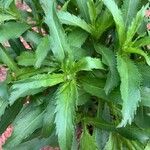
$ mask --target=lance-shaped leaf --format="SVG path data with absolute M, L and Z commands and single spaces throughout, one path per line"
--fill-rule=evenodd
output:
M 0 117 L 4 114 L 5 110 L 8 105 L 8 101 L 0 96 Z
M 150 57 L 142 50 L 138 48 L 136 48 L 128 47 L 125 51 L 129 53 L 133 53 L 138 54 L 144 57 L 148 65 L 150 66 Z
M 4 114 L 5 110 L 8 105 L 8 92 L 6 83 L 0 83 L 0 117 Z
M 97 12 L 95 4 L 93 0 L 88 0 L 87 3 L 89 15 L 91 23 L 94 24 L 96 20 L 97 16 Z
M 1 7 L 7 9 L 13 1 L 14 0 L 1 0 L 0 5 Z
M 50 0 L 46 0 L 44 1 L 42 0 L 40 1 L 42 6 L 45 13 L 45 21 L 49 28 L 50 29 L 51 37 L 52 50 L 57 60 L 62 61 L 65 57 L 65 52 L 71 53 L 70 48 L 68 44 L 66 36 L 61 24 L 56 13 L 56 9 L 54 0 L 48 1 Z
M 20 40 L 20 38 L 16 38 L 18 39 L 11 39 L 8 41 L 12 49 L 16 54 L 17 56 L 21 54 L 21 52 L 26 51 L 26 50 L 23 44 Z
M 94 136 L 91 136 L 87 129 L 83 129 L 85 130 L 83 131 L 80 139 L 80 150 L 98 150 L 95 139 L 94 140 Z
M 41 41 L 38 46 L 35 55 L 36 53 L 36 59 L 35 66 L 36 68 L 40 68 L 40 67 L 42 63 L 46 57 L 50 49 L 50 43 L 49 36 L 45 36 L 42 40 L 41 38 Z
M 43 123 L 42 133 L 44 136 L 45 137 L 49 137 L 49 134 L 50 136 L 55 126 L 54 122 L 55 118 L 55 109 L 56 107 L 54 99 L 55 94 L 53 95 L 52 93 L 48 95 L 45 99 L 46 101 L 50 101 L 49 102 L 46 109 L 44 116 Z
M 109 139 L 107 143 L 106 144 L 104 149 L 107 150 L 111 150 L 120 149 L 120 144 L 122 143 L 118 143 L 121 141 L 119 141 L 117 136 L 115 136 L 115 134 L 110 133 Z
M 134 117 L 134 115 L 138 106 L 138 104 L 141 100 L 140 87 L 141 80 L 141 76 L 136 65 L 128 58 L 126 57 L 124 57 L 118 54 L 117 57 L 117 65 L 119 73 L 121 80 L 121 87 L 120 85 L 121 94 L 123 102 L 122 107 L 122 117 L 123 117 L 121 122 L 119 125 L 119 127 L 125 126 L 128 122 L 130 125 Z
M 104 69 L 103 65 L 100 59 L 100 58 L 85 57 L 83 58 L 77 62 L 75 68 L 77 69 L 75 69 L 77 72 L 82 70 L 87 71 L 92 71 L 92 69 Z
M 144 106 L 150 107 L 150 88 L 146 87 L 142 87 L 141 90 L 141 105 Z
M 43 147 L 47 146 L 45 145 L 50 145 L 54 147 L 57 145 L 57 139 L 55 135 L 53 134 L 51 135 L 47 138 L 45 138 L 37 137 L 27 141 L 23 142 L 16 146 L 12 147 L 11 148 L 11 149 L 20 150 L 38 150 L 43 149 Z
M 127 138 L 131 140 L 137 140 L 144 143 L 145 142 L 147 142 L 150 138 L 150 137 L 149 133 L 145 131 L 142 129 L 138 128 L 135 126 L 129 126 L 125 128 L 124 127 L 120 128 L 116 128 L 116 126 L 114 126 L 114 125 L 107 122 L 102 119 L 92 118 L 86 117 L 88 118 L 84 118 L 84 120 L 87 124 L 92 125 L 103 130 L 109 131 L 116 132 L 123 136 L 123 137 Z
M 88 76 L 83 76 L 85 77 L 80 79 L 80 80 L 82 87 L 85 91 L 93 96 L 95 96 L 99 98 L 104 100 L 114 102 L 112 103 L 122 104 L 122 101 L 120 93 L 118 88 L 114 90 L 108 95 L 107 96 L 104 90 L 105 84 L 105 82 L 103 78 L 93 77 L 93 76 L 88 74 Z
M 34 76 L 30 78 L 18 81 L 12 85 L 11 90 L 10 99 L 9 97 L 10 104 L 13 104 L 18 98 L 23 97 L 27 95 L 32 95 L 41 91 L 45 88 L 48 87 L 53 86 L 60 83 L 64 81 L 64 75 L 62 74 L 41 74 Z
M 14 16 L 0 12 L 1 13 L 0 16 L 0 24 L 4 22 L 4 21 L 15 20 L 16 18 Z
M 36 58 L 35 53 L 29 51 L 25 51 L 23 52 L 22 52 L 20 56 L 17 57 L 18 66 L 19 65 L 28 67 L 26 66 L 34 66 L 35 62 L 36 62 Z
M 87 39 L 88 35 L 85 31 L 78 29 L 73 30 L 71 33 L 68 34 L 68 40 L 70 44 L 71 42 L 71 45 L 72 47 L 81 48 L 81 47 L 85 41 Z
M 13 123 L 14 129 L 12 136 L 11 136 L 5 145 L 5 148 L 8 149 L 12 147 L 16 146 L 21 143 L 23 139 L 24 139 L 34 132 L 34 131 L 42 126 L 43 116 L 44 112 L 42 112 L 40 107 L 35 107 L 35 108 L 31 106 L 24 108 L 23 109 L 18 115 L 14 121 Z
M 107 30 L 111 25 L 112 27 L 113 21 L 114 23 L 113 18 L 111 14 L 108 9 L 104 9 L 106 10 L 102 11 L 101 16 L 97 18 L 95 30 L 97 40 L 106 30 L 107 32 Z
M 14 61 L 10 56 L 6 49 L 0 45 L 0 57 L 1 61 L 5 64 L 11 69 L 14 71 L 16 71 L 18 69 L 17 65 Z
M 88 6 L 87 3 L 89 0 L 76 0 L 78 6 L 81 14 L 84 19 L 89 23 L 90 22 L 90 18 L 88 10 Z
M 136 47 L 140 47 L 145 46 L 150 44 L 150 37 L 149 36 L 145 36 L 147 37 L 144 37 L 140 39 L 135 42 L 134 42 L 133 46 Z
M 42 36 L 41 35 L 33 31 L 29 31 L 29 30 L 23 34 L 23 38 L 24 38 L 26 42 L 28 42 L 35 47 L 38 47 L 36 46 L 40 43 Z
M 61 150 L 70 150 L 71 148 L 72 143 L 73 139 L 74 131 L 74 119 L 75 113 L 76 101 L 78 96 L 77 91 L 77 86 L 75 81 L 74 80 L 70 81 L 69 81 L 59 87 L 56 97 L 56 111 L 55 109 L 56 114 L 55 123 L 56 123 L 56 127 L 58 138 L 59 143 Z
M 14 22 L 8 22 L 4 23 L 2 26 L 1 24 L 0 30 L 0 34 L 1 32 L 0 37 L 0 41 L 1 43 L 7 41 L 7 40 L 17 38 L 21 36 L 19 35 L 22 35 L 26 30 L 30 28 L 30 26 L 24 23 Z
M 60 20 L 63 24 L 71 25 L 72 26 L 76 26 L 81 28 L 86 31 L 90 33 L 93 33 L 91 31 L 91 27 L 82 19 L 81 18 L 69 13 L 70 12 L 66 12 L 60 11 L 59 13 L 58 11 L 58 16 Z
M 107 95 L 110 91 L 111 92 L 112 89 L 118 85 L 119 81 L 119 76 L 117 71 L 117 67 L 115 55 L 113 51 L 101 45 L 97 45 L 99 44 L 95 45 L 95 47 L 96 51 L 102 55 L 102 59 L 103 63 L 104 63 L 109 67 L 109 71 L 107 77 L 106 84 L 104 88 Z
M 122 15 L 122 13 L 119 9 L 117 5 L 114 0 L 105 0 L 103 1 L 104 3 L 111 13 L 113 17 L 116 24 L 116 26 L 118 34 L 120 46 L 124 43 L 125 37 L 125 28 L 124 21 Z
M 132 22 L 127 31 L 126 43 L 128 44 L 128 43 L 132 41 L 132 39 L 139 28 L 144 18 L 144 13 L 146 9 L 147 8 L 143 7 L 141 9 L 137 14 L 135 18 Z
M 124 0 L 123 3 L 122 10 L 125 23 L 126 28 L 129 26 L 133 19 L 135 17 L 138 10 L 138 5 L 139 7 L 140 0 Z

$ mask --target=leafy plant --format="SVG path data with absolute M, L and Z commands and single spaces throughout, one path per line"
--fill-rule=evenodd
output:
M 0 139 L 0 146 L 7 150 L 13 149 L 18 150 L 38 150 L 47 145 L 54 147 L 58 147 L 62 150 L 121 150 L 125 149 L 130 150 L 149 150 L 150 132 L 150 66 L 149 47 L 150 41 L 148 24 L 150 15 L 149 4 L 143 0 L 56 0 L 24 0 L 20 3 L 18 8 L 18 1 L 8 0 L 2 0 L 0 3 L 0 103 L 0 130 L 1 134 Z M 10 123 L 12 128 L 8 138 L 4 133 L 8 132 Z

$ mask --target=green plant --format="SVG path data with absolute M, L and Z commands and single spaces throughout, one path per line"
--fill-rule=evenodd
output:
M 149 31 L 147 31 L 146 24 L 149 19 L 145 12 L 149 10 L 149 6 L 145 0 L 62 0 L 23 0 L 30 8 L 28 11 L 20 9 L 15 5 L 16 2 L 12 0 L 2 0 L 0 3 L 0 102 L 0 114 L 1 118 L 0 125 L 0 133 L 2 134 L 10 123 L 14 130 L 11 136 L 2 144 L 4 149 L 27 150 L 31 149 L 38 150 L 46 145 L 50 145 L 54 147 L 60 147 L 61 150 L 74 150 L 78 149 L 83 150 L 122 150 L 126 149 L 131 150 L 149 150 L 150 128 L 150 67 L 149 46 L 150 42 Z M 20 39 L 20 36 L 27 42 L 29 49 L 25 48 Z M 36 32 L 32 29 L 36 26 Z M 6 47 L 6 41 L 10 44 Z

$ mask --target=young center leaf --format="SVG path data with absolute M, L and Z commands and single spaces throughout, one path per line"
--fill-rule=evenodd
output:
M 72 141 L 73 141 L 74 129 L 75 110 L 78 94 L 77 90 L 77 86 L 75 80 L 71 80 L 73 81 L 69 81 L 61 85 L 59 89 L 58 87 L 58 91 L 55 100 L 56 98 L 56 111 L 55 109 L 56 115 L 55 121 L 56 125 L 56 131 L 58 136 L 58 140 L 61 150 L 69 150 L 71 149 Z
M 56 13 L 56 11 L 55 0 L 50 0 L 52 1 L 46 0 L 44 1 L 42 0 L 40 1 L 43 9 L 45 13 L 45 21 L 48 26 L 50 30 L 51 38 L 50 38 L 52 46 L 52 50 L 56 59 L 61 62 L 65 57 L 66 52 L 67 53 L 68 53 L 72 52 L 70 51 L 70 47 L 67 41 L 67 40 L 64 29 L 63 28 L 60 22 Z
M 134 117 L 134 115 L 137 109 L 138 105 L 138 104 L 141 100 L 140 87 L 141 80 L 141 76 L 136 65 L 128 58 L 120 55 L 118 53 L 117 58 L 117 65 L 119 73 L 121 80 L 121 84 L 120 89 L 123 102 L 122 107 L 122 117 L 123 117 L 121 122 L 118 127 L 126 126 L 127 123 L 131 124 L 132 121 Z

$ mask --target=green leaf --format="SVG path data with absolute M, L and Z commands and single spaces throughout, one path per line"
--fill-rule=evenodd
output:
M 23 38 L 27 41 L 25 42 L 28 42 L 32 45 L 36 47 L 38 47 L 36 46 L 40 43 L 42 36 L 41 35 L 35 32 L 31 31 L 28 30 L 28 31 L 23 34 Z
M 142 87 L 141 90 L 141 105 L 145 106 L 150 107 L 150 88 L 146 87 Z
M 107 150 L 116 150 L 120 148 L 119 145 L 120 140 L 119 142 L 118 139 L 114 134 L 110 133 L 109 139 L 107 143 L 106 144 L 104 149 Z
M 17 59 L 18 65 L 25 66 L 34 66 L 35 62 L 36 62 L 36 58 L 35 53 L 27 51 L 23 52 L 22 52 L 20 56 L 17 57 Z
M 97 16 L 96 8 L 95 4 L 93 0 L 88 0 L 87 2 L 88 10 L 90 18 L 91 23 L 94 24 L 96 20 Z
M 76 70 L 77 72 L 82 70 L 87 71 L 92 71 L 92 69 L 104 69 L 103 65 L 100 59 L 100 58 L 85 57 L 83 58 L 77 62 L 75 68 L 76 66 Z
M 17 79 L 19 80 L 26 79 L 32 76 L 39 74 L 45 73 L 49 73 L 49 74 L 54 72 L 56 69 L 56 68 L 49 67 L 45 67 L 38 69 L 27 67 L 29 68 L 26 67 L 21 69 L 17 72 L 16 71 L 16 75 L 15 73 Z
M 14 61 L 10 56 L 8 52 L 7 52 L 5 48 L 0 45 L 0 58 L 4 64 L 6 64 L 8 67 L 14 71 L 18 70 L 18 66 L 17 65 Z
M 7 9 L 13 1 L 14 0 L 1 0 L 0 5 L 1 7 Z
M 104 3 L 111 13 L 113 17 L 116 24 L 116 26 L 118 34 L 120 46 L 122 46 L 123 42 L 124 44 L 125 36 L 125 28 L 124 21 L 123 19 L 121 9 L 120 11 L 117 5 L 114 0 L 105 0 L 103 1 Z
M 4 23 L 4 24 L 0 26 L 0 34 L 1 32 L 0 37 L 0 41 L 1 43 L 7 41 L 7 40 L 17 38 L 21 36 L 26 30 L 30 28 L 30 26 L 24 23 L 14 22 L 8 22 Z
M 138 48 L 136 48 L 128 47 L 125 51 L 125 52 L 138 54 L 144 57 L 148 65 L 150 66 L 150 57 L 142 50 Z
M 13 20 L 17 19 L 13 16 L 8 14 L 2 13 L 0 12 L 1 13 L 0 16 L 0 24 L 6 21 Z
M 66 12 L 60 11 L 59 13 L 58 11 L 58 16 L 60 20 L 63 24 L 71 25 L 72 26 L 76 26 L 81 28 L 89 33 L 93 33 L 91 31 L 91 27 L 82 19 L 81 18 L 69 13 L 70 12 Z
M 53 96 L 52 94 L 47 96 L 45 100 L 49 101 L 49 102 L 48 104 L 44 115 L 43 124 L 42 135 L 43 133 L 44 137 L 49 137 L 49 134 L 50 136 L 55 126 L 54 124 L 55 116 L 55 108 L 56 108 L 54 99 L 55 93 Z
M 149 150 L 150 148 L 150 142 L 148 142 L 144 150 Z
M 71 33 L 68 34 L 68 42 L 71 43 L 71 46 L 79 48 L 81 48 L 81 47 L 84 43 L 88 36 L 88 35 L 85 31 L 78 29 L 73 30 Z
M 49 36 L 45 36 L 42 40 L 41 38 L 41 41 L 38 46 L 35 53 L 36 57 L 35 67 L 37 68 L 41 68 L 40 67 L 42 63 L 46 57 L 50 49 L 50 45 Z
M 140 47 L 145 46 L 150 44 L 150 37 L 149 36 L 145 36 L 147 37 L 144 37 L 134 42 L 133 46 L 136 47 Z
M 138 5 L 139 7 L 140 0 L 124 0 L 122 8 L 123 15 L 125 23 L 126 28 L 129 26 L 133 19 L 136 15 L 138 10 Z
M 86 21 L 87 22 L 89 23 L 90 21 L 90 17 L 89 16 L 87 2 L 90 0 L 76 0 L 78 7 L 82 16 Z
M 107 78 L 105 87 L 104 87 L 106 94 L 110 93 L 114 87 L 116 87 L 118 85 L 119 81 L 119 77 L 116 66 L 116 60 L 115 55 L 113 51 L 101 45 L 95 45 L 95 47 L 96 51 L 102 55 L 102 59 L 103 63 L 104 63 L 109 67 L 109 71 L 107 75 Z
M 128 27 L 126 41 L 125 43 L 127 44 L 132 41 L 133 38 L 135 34 L 139 28 L 144 18 L 144 13 L 146 9 L 145 7 L 142 7 L 141 10 L 139 10 L 135 18 L 132 22 L 130 26 Z
M 6 83 L 7 82 L 0 82 L 0 90 L 1 88 L 0 93 L 0 97 L 5 98 L 3 99 L 8 99 L 9 96 L 8 91 L 8 87 Z
M 55 57 L 60 61 L 62 61 L 65 57 L 65 53 L 70 53 L 71 51 L 70 52 L 70 47 L 67 41 L 67 39 L 64 31 L 60 22 L 56 13 L 56 10 L 54 0 L 49 1 L 49 0 L 42 1 L 42 0 L 40 1 L 46 16 L 45 17 L 45 21 L 48 26 L 50 30 L 51 35 L 52 49 L 53 52 Z
M 8 149 L 13 147 L 16 146 L 21 143 L 23 139 L 24 139 L 34 132 L 34 131 L 42 126 L 43 117 L 43 113 L 45 113 L 41 111 L 41 108 L 37 107 L 35 108 L 31 106 L 26 106 L 28 107 L 24 108 L 23 109 L 18 115 L 14 121 L 13 123 L 14 129 L 12 136 L 11 136 L 5 145 L 5 146 L 3 147 Z
M 56 98 L 56 108 L 55 113 L 56 111 L 56 116 L 55 120 L 57 133 L 58 137 L 59 144 L 61 149 L 64 150 L 70 150 L 71 148 L 72 143 L 73 139 L 74 131 L 74 120 L 76 103 L 78 95 L 77 92 L 77 86 L 75 81 L 73 80 L 71 81 L 66 83 L 60 86 L 60 89 L 59 87 L 55 100 Z
M 17 56 L 21 54 L 21 52 L 25 51 L 26 50 L 23 44 L 20 40 L 19 38 L 15 39 L 11 39 L 8 41 L 11 47 L 16 54 Z
M 150 73 L 150 67 L 144 64 L 139 64 L 138 67 L 139 71 L 142 76 L 142 85 L 145 87 L 150 87 L 150 76 L 149 71 Z
M 104 80 L 99 78 L 95 78 L 91 76 L 88 76 L 84 77 L 84 78 L 80 80 L 82 87 L 86 92 L 91 94 L 92 95 L 103 99 L 107 99 L 107 97 L 104 90 L 105 82 Z
M 5 110 L 8 105 L 8 101 L 0 96 L 0 117 L 4 114 Z
M 12 105 L 18 98 L 23 97 L 27 95 L 31 95 L 39 92 L 45 88 L 46 87 L 54 86 L 55 85 L 60 83 L 64 81 L 64 75 L 62 74 L 38 74 L 38 75 L 31 77 L 27 79 L 21 80 L 14 83 L 11 88 L 11 92 L 9 100 L 10 104 Z
M 5 113 L 1 116 L 0 131 L 0 134 L 2 134 L 5 130 L 14 120 L 18 114 L 22 107 L 23 103 L 21 101 L 21 103 L 18 101 L 14 103 L 15 104 L 11 106 L 7 105 L 9 106 L 5 109 Z
M 99 37 L 101 37 L 104 32 L 107 31 L 108 28 L 113 25 L 113 18 L 111 14 L 108 9 L 105 9 L 104 12 L 103 10 L 101 14 L 99 18 L 98 16 L 96 23 L 95 28 L 95 30 L 94 30 L 96 34 L 96 38 L 99 39 Z
M 90 135 L 87 129 L 83 129 L 85 130 L 83 131 L 80 139 L 80 150 L 98 150 L 96 143 L 93 136 Z
M 62 5 L 61 11 L 67 11 L 69 3 L 70 3 L 70 0 L 66 0 L 68 1 L 64 2 L 63 7 Z
M 91 95 L 86 92 L 81 88 L 82 89 L 78 89 L 78 96 L 77 105 L 79 106 L 83 105 L 87 102 L 90 101 L 91 96 L 89 96 Z
M 150 120 L 150 116 L 148 116 L 148 109 L 145 107 L 140 107 L 137 112 L 136 116 L 135 117 L 135 123 L 137 126 L 141 128 L 148 129 L 150 125 L 150 122 L 146 120 Z
M 44 138 L 38 137 L 22 143 L 14 147 L 12 147 L 12 149 L 19 150 L 39 150 L 46 146 L 46 145 L 57 146 L 56 143 L 57 143 L 56 140 L 57 138 L 53 135 L 52 135 L 48 138 Z
M 120 56 L 118 53 L 117 58 L 117 65 L 119 73 L 121 80 L 121 84 L 120 89 L 123 102 L 122 109 L 122 117 L 123 117 L 121 122 L 119 125 L 119 127 L 125 126 L 128 122 L 130 125 L 134 117 L 134 115 L 138 106 L 138 104 L 141 100 L 140 87 L 141 80 L 141 76 L 136 65 L 129 59 L 126 57 Z
M 88 74 L 88 76 L 84 76 L 84 78 L 80 79 L 80 80 L 82 87 L 85 91 L 93 96 L 95 96 L 99 98 L 108 102 L 111 102 L 117 104 L 115 103 L 119 104 L 122 104 L 122 101 L 120 93 L 118 88 L 114 90 L 108 95 L 107 96 L 104 90 L 105 83 L 104 78 L 100 78 L 91 76 Z
M 134 126 L 130 126 L 125 128 L 124 127 L 120 128 L 116 128 L 113 124 L 108 123 L 105 121 L 101 119 L 92 118 L 88 117 L 87 117 L 85 118 L 84 119 L 85 123 L 90 124 L 88 125 L 92 125 L 103 130 L 110 131 L 118 133 L 122 136 L 129 139 L 130 140 L 138 140 L 138 141 L 143 143 L 144 142 L 148 142 L 146 141 L 150 139 L 150 137 L 149 133 L 141 129 Z

